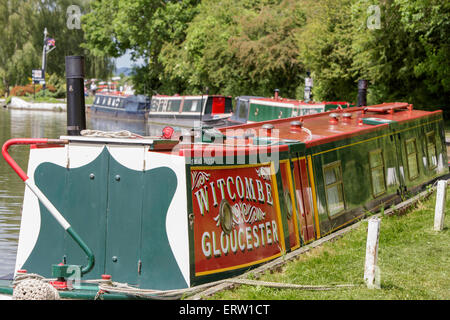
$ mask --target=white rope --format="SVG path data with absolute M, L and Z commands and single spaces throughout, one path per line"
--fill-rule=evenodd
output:
M 85 129 L 87 130 L 83 130 L 79 133 L 83 136 L 96 137 L 118 138 L 142 138 L 142 136 L 136 134 L 126 130 L 114 131 L 110 132 L 106 131 L 97 130 Z
M 35 274 L 28 274 L 16 276 L 13 282 L 13 287 L 14 285 L 12 300 L 59 300 L 60 298 L 58 291 L 50 284 L 46 282 L 42 276 Z

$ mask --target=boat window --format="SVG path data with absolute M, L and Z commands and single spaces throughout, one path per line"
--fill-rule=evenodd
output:
M 201 99 L 185 99 L 183 106 L 183 112 L 198 112 L 200 111 Z
M 231 97 L 226 97 L 225 100 L 225 113 L 231 113 L 233 110 L 233 106 Z M 247 118 L 247 115 L 244 117 Z
M 408 170 L 409 179 L 412 180 L 418 177 L 419 176 L 419 172 L 417 156 L 417 151 L 416 140 L 417 139 L 413 138 L 412 139 L 406 140 L 406 151 Z
M 238 118 L 243 119 L 247 119 L 248 114 L 248 110 L 249 100 L 241 100 L 239 106 L 238 114 Z
M 172 112 L 178 112 L 180 107 L 181 101 L 181 99 L 171 99 L 173 100 L 169 100 L 167 111 Z
M 376 197 L 386 192 L 386 184 L 385 179 L 384 162 L 383 153 L 381 149 L 380 149 L 369 152 L 369 164 L 371 173 L 371 177 L 373 196 Z
M 433 169 L 437 167 L 437 161 L 436 142 L 435 133 L 436 132 L 433 131 L 426 133 L 427 151 L 427 152 L 429 168 Z
M 160 100 L 158 99 L 152 99 L 151 104 L 151 111 L 156 112 L 158 109 Z
M 340 161 L 323 166 L 323 170 L 326 196 L 328 211 L 330 217 L 342 212 L 345 208 L 343 189 L 342 173 Z
M 112 100 L 112 98 L 108 98 L 108 105 L 111 106 Z

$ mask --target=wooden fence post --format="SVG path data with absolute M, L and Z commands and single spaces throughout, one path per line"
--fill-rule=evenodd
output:
M 438 180 L 436 199 L 435 211 L 434 224 L 434 230 L 437 231 L 442 231 L 443 229 L 445 216 L 446 194 L 447 181 L 445 180 L 440 180 L 439 182 Z
M 376 277 L 376 273 L 379 271 L 377 265 L 378 247 L 379 239 L 379 235 L 380 225 L 381 219 L 377 218 L 373 218 L 368 221 L 368 229 L 366 249 L 366 253 L 364 273 L 364 279 L 366 283 L 368 288 L 377 288 L 379 284 L 375 284 Z

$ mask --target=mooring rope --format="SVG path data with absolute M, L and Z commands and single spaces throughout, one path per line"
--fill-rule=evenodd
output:
M 148 298 L 157 299 L 179 299 L 185 295 L 191 295 L 203 290 L 220 284 L 227 283 L 241 284 L 253 286 L 262 286 L 280 289 L 312 290 L 329 290 L 353 288 L 359 286 L 354 284 L 320 285 L 303 285 L 288 283 L 284 283 L 260 281 L 240 278 L 232 278 L 230 279 L 226 279 L 189 288 L 170 290 L 163 290 L 143 289 L 132 287 L 126 284 L 122 283 L 113 282 L 109 284 L 99 284 L 99 291 L 102 294 L 106 292 L 111 292 Z M 101 296 L 98 292 L 96 298 Z
M 117 138 L 134 138 L 132 139 L 139 138 L 143 138 L 143 136 L 141 136 L 126 130 L 114 131 L 109 132 L 107 131 L 96 130 L 86 129 L 87 130 L 83 130 L 79 133 L 83 136 L 92 137 L 96 137 Z
M 41 276 L 37 274 L 23 274 L 15 277 L 13 281 L 13 293 L 12 300 L 59 300 L 60 298 L 58 291 L 49 283 Z
M 288 283 L 270 282 L 254 280 L 246 279 L 236 278 L 234 279 L 229 279 L 225 281 L 228 282 L 246 285 L 257 286 L 262 286 L 274 288 L 279 289 L 285 289 L 308 290 L 328 290 L 341 289 L 352 288 L 360 285 L 350 284 L 324 285 L 303 285 Z

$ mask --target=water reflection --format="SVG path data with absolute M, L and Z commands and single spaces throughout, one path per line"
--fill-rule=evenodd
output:
M 13 171 L 1 156 L 0 163 L 0 277 L 13 273 L 16 257 L 18 242 L 23 198 L 25 187 L 23 182 Z M 0 108 L 0 140 L 1 146 L 7 139 L 20 137 L 33 138 L 58 138 L 67 133 L 66 126 L 67 121 L 65 112 L 36 111 L 18 110 Z M 87 122 L 88 129 L 93 129 L 107 131 L 129 130 L 140 135 L 149 135 L 149 131 L 145 122 L 133 121 L 121 121 L 105 119 L 96 119 L 88 117 Z M 26 172 L 29 154 L 29 148 L 22 146 L 14 146 L 10 148 L 10 154 Z

